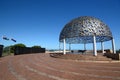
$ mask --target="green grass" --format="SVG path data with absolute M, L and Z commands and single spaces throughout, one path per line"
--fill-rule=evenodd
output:
M 2 55 L 3 57 L 11 55 L 14 55 L 14 53 L 2 53 Z

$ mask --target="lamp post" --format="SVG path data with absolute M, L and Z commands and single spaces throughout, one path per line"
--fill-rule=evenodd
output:
M 4 36 L 3 35 L 2 39 L 8 41 L 10 39 L 8 37 Z M 10 45 L 8 48 L 8 52 L 10 55 Z
M 8 37 L 4 36 L 3 37 L 2 36 L 3 40 L 10 40 Z M 11 41 L 16 42 L 16 40 L 12 38 L 11 39 Z M 11 47 L 9 45 L 9 53 L 10 55 L 10 51 Z

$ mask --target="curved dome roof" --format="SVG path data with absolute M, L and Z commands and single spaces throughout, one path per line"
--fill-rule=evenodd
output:
M 79 17 L 75 19 L 74 19 L 65 25 L 60 34 L 59 39 L 60 42 L 63 42 L 64 37 L 66 39 L 66 43 L 72 43 L 70 44 L 81 43 L 93 43 L 93 35 L 96 35 L 96 42 L 102 42 L 107 41 L 112 39 L 112 34 L 108 26 L 105 24 L 100 20 L 96 18 L 88 16 L 81 16 L 83 17 Z

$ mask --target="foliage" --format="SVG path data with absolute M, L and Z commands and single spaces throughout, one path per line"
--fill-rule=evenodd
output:
M 13 55 L 16 47 L 22 48 L 20 47 L 26 47 L 26 45 L 21 43 L 19 43 L 14 45 L 4 47 L 3 49 L 3 53 L 2 56 L 4 56 Z M 41 48 L 41 46 L 35 45 L 30 48 Z
M 41 46 L 35 45 L 33 46 L 31 47 L 33 48 L 41 48 Z
M 13 52 L 11 52 L 11 46 L 7 46 L 3 48 L 3 51 L 2 56 L 14 55 L 13 54 Z
M 26 45 L 21 43 L 17 44 L 13 45 L 15 46 L 20 47 L 26 47 Z
M 15 47 L 26 47 L 26 45 L 21 43 L 13 45 L 12 44 L 10 51 L 12 53 L 14 53 Z
M 120 53 L 120 49 L 116 51 L 116 53 Z
M 3 49 L 3 53 L 8 53 L 10 48 L 10 46 L 5 47 Z

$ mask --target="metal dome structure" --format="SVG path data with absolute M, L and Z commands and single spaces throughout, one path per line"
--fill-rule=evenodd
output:
M 96 47 L 96 42 L 103 42 L 111 40 L 113 40 L 113 37 L 111 32 L 108 26 L 100 20 L 98 18 L 87 16 L 81 16 L 83 17 L 79 17 L 74 19 L 65 25 L 60 34 L 59 38 L 59 42 L 61 42 L 71 44 L 76 44 L 80 43 L 84 44 L 89 43 L 94 43 L 94 50 Z M 114 44 L 114 41 L 113 42 Z
M 108 26 L 105 24 L 100 20 L 96 18 L 87 16 L 82 16 L 84 17 L 80 17 L 75 19 L 71 21 L 67 24 L 65 26 L 61 32 L 60 34 L 59 41 L 62 42 L 63 42 L 64 37 L 66 39 L 66 43 L 74 44 L 78 43 L 76 44 L 81 43 L 93 43 L 93 35 L 96 35 L 96 42 L 102 42 L 107 41 L 112 39 L 112 34 Z

